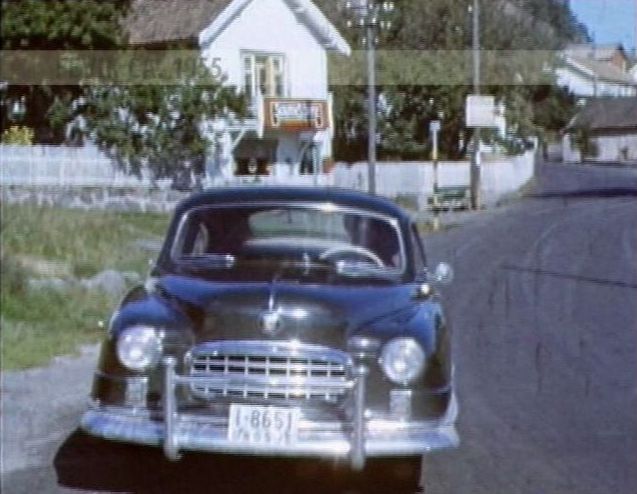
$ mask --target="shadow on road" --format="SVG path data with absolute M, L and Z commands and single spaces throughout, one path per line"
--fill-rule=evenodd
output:
M 567 198 L 579 199 L 601 199 L 621 197 L 637 197 L 637 189 L 628 187 L 614 187 L 610 188 L 602 188 L 568 191 L 548 191 L 529 195 L 529 197 L 541 199 L 560 198 L 569 199 Z
M 161 449 L 110 442 L 91 437 L 78 430 L 71 434 L 58 450 L 54 460 L 54 465 L 59 485 L 69 488 L 97 492 L 155 493 L 160 494 L 213 492 L 217 494 L 280 493 L 376 493 L 415 492 L 419 473 L 419 462 L 411 459 L 388 460 L 369 463 L 369 470 L 361 474 L 352 474 L 345 465 L 327 461 L 262 458 L 196 453 L 187 453 L 179 462 L 171 462 L 165 459 Z

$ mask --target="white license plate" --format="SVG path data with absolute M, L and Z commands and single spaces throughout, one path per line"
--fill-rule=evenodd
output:
M 299 408 L 290 408 L 262 406 L 231 404 L 229 416 L 228 439 L 233 442 L 247 444 L 254 444 L 278 446 L 290 445 L 295 443 L 297 439 L 298 422 L 300 413 Z

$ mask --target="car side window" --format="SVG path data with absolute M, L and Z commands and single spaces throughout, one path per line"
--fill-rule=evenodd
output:
M 199 255 L 203 254 L 207 251 L 209 244 L 209 236 L 208 229 L 204 225 L 200 223 L 197 234 L 194 240 L 191 254 L 195 255 Z

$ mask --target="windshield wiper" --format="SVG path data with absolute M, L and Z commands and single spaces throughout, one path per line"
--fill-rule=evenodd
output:
M 184 255 L 179 258 L 179 262 L 195 267 L 205 269 L 229 269 L 235 266 L 236 258 L 234 255 L 225 253 L 221 254 L 215 253 L 204 253 L 202 254 Z

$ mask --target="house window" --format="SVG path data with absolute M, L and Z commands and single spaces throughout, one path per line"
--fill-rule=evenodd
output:
M 284 56 L 279 54 L 243 53 L 244 91 L 251 101 L 253 101 L 258 91 L 263 97 L 283 97 L 285 92 L 285 79 Z

